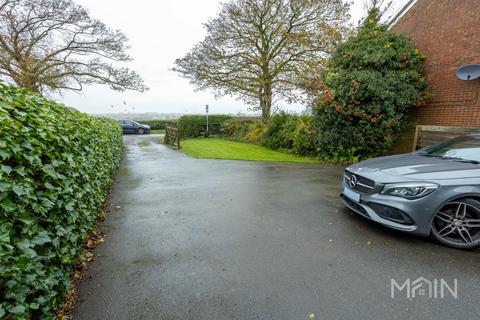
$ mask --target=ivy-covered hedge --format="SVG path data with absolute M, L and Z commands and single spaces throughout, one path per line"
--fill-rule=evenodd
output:
M 122 135 L 120 127 L 116 121 L 88 116 L 26 91 L 0 83 L 0 319 L 52 319 L 56 311 L 62 304 L 64 296 L 69 287 L 71 267 L 76 258 L 82 254 L 82 245 L 97 216 L 111 184 L 114 173 L 118 167 L 122 149 Z

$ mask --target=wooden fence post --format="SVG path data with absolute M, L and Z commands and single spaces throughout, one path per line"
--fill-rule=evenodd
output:
M 172 145 L 175 148 L 180 148 L 180 135 L 178 126 L 165 125 L 165 131 L 164 144 Z

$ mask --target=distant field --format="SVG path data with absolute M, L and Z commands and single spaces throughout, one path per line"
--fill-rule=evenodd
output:
M 190 156 L 196 158 L 222 159 L 237 160 L 265 161 L 278 162 L 316 163 L 319 162 L 318 161 L 268 149 L 257 145 L 243 143 L 220 139 L 210 138 L 197 138 L 195 139 L 188 139 L 181 142 L 181 151 Z

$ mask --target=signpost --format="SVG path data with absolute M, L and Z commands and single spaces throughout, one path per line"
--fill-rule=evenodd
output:
M 205 108 L 206 112 L 206 134 L 207 138 L 209 134 L 209 126 L 208 117 L 209 109 L 209 105 L 207 104 Z

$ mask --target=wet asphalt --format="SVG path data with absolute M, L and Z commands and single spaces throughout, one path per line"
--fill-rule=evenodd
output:
M 79 285 L 79 299 L 73 319 L 203 319 L 207 320 L 250 319 L 478 319 L 480 312 L 480 252 L 449 249 L 426 240 L 386 229 L 344 209 L 338 197 L 343 168 L 318 164 L 292 164 L 194 159 L 158 143 L 159 136 L 125 136 L 125 156 L 110 199 L 111 211 L 101 227 L 106 234 L 105 240 L 95 251 L 97 256 L 84 273 Z M 391 278 L 401 285 L 408 279 L 414 280 L 422 276 L 429 280 L 444 279 L 451 288 L 457 278 L 457 299 L 446 290 L 444 299 L 421 296 L 408 299 L 405 291 L 395 290 L 395 298 L 391 298 Z

